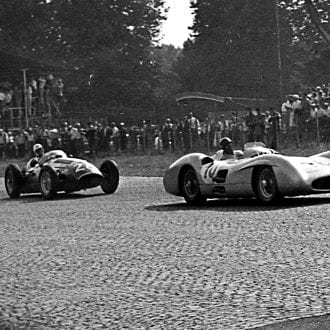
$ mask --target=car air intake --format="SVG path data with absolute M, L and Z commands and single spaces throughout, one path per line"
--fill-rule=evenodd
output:
M 101 176 L 97 174 L 86 174 L 88 175 L 84 175 L 81 179 L 80 177 L 79 183 L 84 189 L 91 188 L 98 186 L 102 181 L 102 176 Z
M 219 170 L 216 175 L 213 179 L 214 182 L 219 183 L 223 183 L 227 180 L 226 179 L 228 172 L 228 170 L 227 169 L 225 170 Z
M 330 190 L 330 176 L 325 176 L 327 177 L 324 177 L 317 179 L 312 182 L 312 187 L 313 189 L 324 190 Z

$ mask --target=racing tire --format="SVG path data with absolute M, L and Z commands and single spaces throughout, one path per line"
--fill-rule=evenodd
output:
M 256 197 L 262 204 L 267 205 L 276 203 L 279 200 L 281 196 L 279 192 L 275 175 L 272 168 L 268 166 L 258 168 L 255 174 L 254 187 Z
M 40 172 L 39 177 L 39 183 L 40 191 L 42 195 L 43 198 L 49 200 L 55 197 L 57 193 L 58 182 L 58 178 L 56 172 L 50 167 L 43 167 Z
M 23 179 L 22 173 L 18 165 L 16 164 L 10 164 L 6 167 L 5 174 L 5 186 L 7 193 L 8 194 L 10 198 L 15 199 L 19 198 L 22 189 Z
M 111 194 L 115 192 L 119 184 L 119 176 L 120 178 L 118 166 L 116 162 L 112 160 L 106 160 L 101 164 L 100 169 L 100 170 L 104 177 L 101 183 L 101 187 L 104 193 L 107 194 Z
M 200 205 L 205 204 L 206 200 L 206 197 L 205 197 L 201 194 L 200 187 L 197 175 L 194 169 L 190 167 L 186 167 L 183 171 L 180 176 L 180 190 L 184 198 L 188 205 Z

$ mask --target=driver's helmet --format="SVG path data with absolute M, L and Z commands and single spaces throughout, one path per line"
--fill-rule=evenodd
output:
M 221 146 L 223 146 L 228 145 L 232 143 L 232 140 L 228 137 L 224 137 L 222 138 L 221 138 L 219 142 Z
M 44 149 L 42 145 L 38 143 L 36 144 L 34 144 L 33 147 L 33 151 L 36 156 L 41 157 L 44 153 Z

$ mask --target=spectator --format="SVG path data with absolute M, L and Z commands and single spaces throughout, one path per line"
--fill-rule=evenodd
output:
M 255 141 L 264 142 L 265 140 L 265 113 L 261 112 L 261 110 L 258 106 L 256 109 L 255 124 L 255 132 L 254 130 L 255 137 Z
M 289 114 L 293 113 L 292 108 L 292 100 L 288 98 L 285 102 L 283 102 L 281 107 L 282 119 L 282 129 L 283 133 L 286 133 L 288 131 L 288 127 L 290 127 L 290 121 L 291 115 Z
M 13 133 L 14 132 L 9 131 L 8 134 L 8 138 L 7 149 L 6 147 L 8 158 L 12 158 L 16 157 L 16 152 L 15 137 Z
M 28 156 L 31 157 L 32 157 L 33 151 L 32 149 L 34 144 L 36 143 L 36 137 L 34 132 L 32 128 L 30 127 L 29 127 L 26 132 L 27 140 L 27 148 Z
M 191 151 L 192 147 L 192 141 L 191 137 L 190 126 L 188 116 L 185 116 L 184 119 L 182 127 L 182 134 L 183 140 L 184 150 L 186 153 Z
M 44 149 L 47 153 L 51 148 L 51 140 L 49 134 L 49 130 L 48 128 L 44 126 L 41 130 L 41 143 L 44 147 Z
M 269 133 L 270 125 L 269 121 L 271 117 L 270 111 L 265 111 L 265 141 L 266 145 L 268 145 L 269 139 Z
M 5 160 L 6 156 L 8 139 L 8 134 L 2 129 L 0 129 L 0 156 L 2 160 Z
M 233 144 L 236 145 L 239 143 L 240 136 L 239 133 L 239 120 L 238 116 L 236 112 L 233 112 L 231 116 L 231 133 Z
M 242 116 L 241 119 L 241 135 L 242 139 L 241 143 L 244 147 L 244 145 L 248 140 L 249 129 L 247 125 L 246 124 L 246 116 Z
M 45 111 L 45 90 L 46 80 L 44 76 L 43 75 L 38 78 L 38 102 L 41 114 L 42 113 Z
M 51 149 L 55 150 L 60 148 L 60 135 L 58 130 L 54 125 L 53 127 L 49 129 L 49 136 L 51 147 Z
M 149 120 L 145 122 L 144 129 L 144 140 L 145 150 L 148 154 L 152 150 L 154 141 L 155 133 L 155 128 L 152 124 L 150 120 Z
M 273 149 L 277 150 L 279 141 L 279 137 L 281 120 L 281 116 L 279 112 L 275 111 L 275 109 L 274 108 L 270 108 L 270 116 L 268 120 L 269 124 L 268 139 L 267 137 L 268 146 Z
M 111 129 L 112 133 L 111 138 L 113 144 L 113 148 L 115 153 L 118 153 L 120 146 L 120 135 L 119 130 L 115 122 L 112 122 L 111 125 Z
M 25 154 L 27 142 L 26 132 L 22 129 L 20 129 L 16 135 L 15 139 L 15 143 L 17 147 L 17 157 L 20 158 L 24 158 L 25 156 Z
M 59 133 L 60 141 L 60 145 L 63 150 L 67 153 L 70 153 L 70 138 L 68 130 L 68 123 L 66 122 L 64 122 L 61 126 L 58 133 Z
M 296 95 L 293 95 L 292 107 L 294 119 L 294 125 L 296 133 L 295 135 L 297 147 L 299 147 L 301 139 L 302 139 L 302 129 L 303 121 L 302 123 L 303 117 L 302 100 L 298 94 L 294 94 Z
M 246 116 L 245 123 L 248 129 L 248 131 L 247 142 L 251 142 L 255 141 L 255 114 L 254 114 L 252 109 L 248 107 L 247 110 L 248 111 Z
M 168 119 L 170 118 L 166 119 L 164 124 L 161 129 L 161 133 L 160 135 L 162 142 L 163 147 L 165 151 L 167 151 L 173 142 L 172 125 L 170 119 Z
M 87 125 L 86 137 L 88 142 L 88 147 L 90 156 L 93 157 L 96 155 L 96 129 L 92 123 L 93 122 L 88 122 Z
M 220 117 L 220 119 L 217 124 L 216 138 L 216 142 L 215 147 L 218 149 L 220 146 L 220 142 L 221 138 L 225 136 L 225 116 L 222 114 Z
M 120 144 L 120 149 L 122 152 L 126 152 L 127 150 L 127 141 L 128 143 L 127 134 L 127 129 L 125 125 L 125 123 L 121 122 L 119 126 L 119 130 Z
M 101 125 L 103 124 L 99 123 L 96 132 L 97 146 L 97 151 L 102 152 L 105 154 L 107 154 L 109 150 L 110 139 L 111 135 L 111 131 L 109 127 L 105 124 L 106 125 Z
M 63 103 L 63 98 L 64 94 L 63 93 L 64 85 L 62 79 L 57 79 L 57 82 L 56 80 L 54 88 L 55 90 L 55 99 L 56 105 L 59 111 L 61 110 Z
M 1 86 L 0 91 L 0 111 L 1 113 L 5 105 L 5 101 L 6 97 L 4 91 L 4 90 Z
M 81 156 L 82 152 L 82 147 L 83 139 L 80 129 L 81 131 L 81 127 L 79 122 L 78 124 L 77 122 L 76 127 L 72 127 L 71 124 L 68 128 L 68 132 L 70 139 L 70 152 L 74 157 L 78 157 Z
M 129 130 L 129 138 L 130 144 L 130 148 L 134 153 L 137 149 L 138 147 L 138 139 L 139 131 L 137 126 L 132 126 Z M 110 131 L 110 135 L 111 137 L 111 133 Z
M 192 112 L 190 112 L 188 116 L 188 120 L 190 139 L 190 149 L 192 150 L 196 150 L 196 149 L 199 145 L 200 124 L 199 120 L 194 116 Z

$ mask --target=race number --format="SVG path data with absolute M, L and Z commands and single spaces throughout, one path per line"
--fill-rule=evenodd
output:
M 204 169 L 202 169 L 202 174 L 203 178 L 207 180 L 215 178 L 217 173 L 220 168 L 219 164 L 215 164 L 214 163 L 206 165 Z

